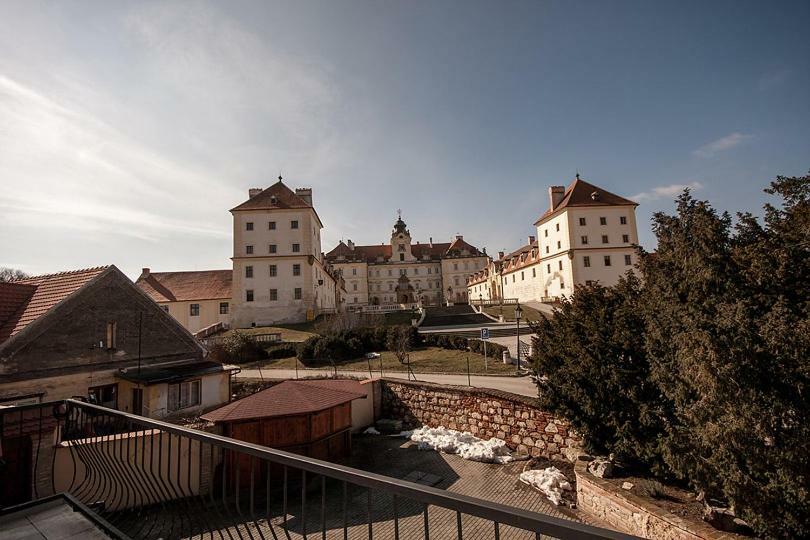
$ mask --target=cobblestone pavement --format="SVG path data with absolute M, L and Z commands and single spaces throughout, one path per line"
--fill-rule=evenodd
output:
M 503 465 L 485 464 L 463 460 L 457 456 L 417 450 L 415 443 L 386 436 L 355 437 L 352 458 L 346 463 L 351 466 L 397 478 L 421 478 L 438 488 L 556 517 L 576 521 L 580 518 L 574 510 L 553 505 L 542 494 L 520 482 L 518 477 L 524 466 L 524 461 Z M 347 538 L 356 539 L 374 538 L 385 539 L 425 539 L 424 506 L 415 502 L 362 488 L 348 486 L 345 499 L 345 518 L 347 525 Z M 306 538 L 344 539 L 344 486 L 331 480 L 322 485 L 319 477 L 308 481 L 306 500 Z M 269 523 L 262 518 L 235 526 L 221 528 L 225 539 L 229 530 L 233 538 L 304 539 L 300 481 L 295 487 L 291 484 L 286 517 L 277 495 L 271 506 L 274 517 Z M 459 537 L 456 512 L 431 505 L 428 509 L 429 539 L 453 539 Z M 462 539 L 495 539 L 495 525 L 491 522 L 467 515 L 461 515 Z M 501 525 L 498 532 L 502 539 L 533 539 L 541 537 L 532 532 Z M 290 472 L 290 478 L 298 478 L 300 473 Z

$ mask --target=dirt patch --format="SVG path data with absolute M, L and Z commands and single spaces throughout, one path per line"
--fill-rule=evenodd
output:
M 703 503 L 695 499 L 695 493 L 679 487 L 665 484 L 655 480 L 633 476 L 611 478 L 605 479 L 621 489 L 626 481 L 633 485 L 628 491 L 642 498 L 648 499 L 657 506 L 674 515 L 692 520 L 702 521 L 704 508 Z

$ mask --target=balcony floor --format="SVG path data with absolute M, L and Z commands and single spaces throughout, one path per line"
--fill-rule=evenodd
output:
M 95 523 L 82 513 L 77 511 L 61 498 L 55 498 L 47 501 L 28 505 L 24 508 L 0 517 L 0 538 L 7 540 L 28 540 L 103 539 L 112 538 L 97 527 Z

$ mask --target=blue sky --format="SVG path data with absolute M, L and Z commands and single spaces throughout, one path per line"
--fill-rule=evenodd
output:
M 722 209 L 759 211 L 766 198 L 761 189 L 777 174 L 800 175 L 810 169 L 810 45 L 806 35 L 810 14 L 809 2 L 300 2 L 0 2 L 0 264 L 36 273 L 113 263 L 135 278 L 143 265 L 157 271 L 230 267 L 232 224 L 228 210 L 246 198 L 248 187 L 271 185 L 280 172 L 291 187 L 311 185 L 324 228 L 325 250 L 344 237 L 363 244 L 386 241 L 399 207 L 415 239 L 445 241 L 457 233 L 492 253 L 520 246 L 547 205 L 547 186 L 569 183 L 578 169 L 586 180 L 638 201 L 639 235 L 646 248 L 655 247 L 648 220 L 654 211 L 673 209 L 672 199 L 684 185 Z

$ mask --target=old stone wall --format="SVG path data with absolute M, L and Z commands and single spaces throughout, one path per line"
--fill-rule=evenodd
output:
M 728 540 L 743 539 L 738 535 L 717 530 L 703 522 L 688 520 L 670 513 L 651 502 L 622 489 L 609 481 L 594 476 L 587 471 L 587 463 L 579 460 L 575 465 L 577 504 L 580 509 L 617 530 L 644 538 L 660 540 Z
M 470 432 L 480 438 L 486 439 L 494 437 L 504 440 L 514 450 L 532 455 L 560 459 L 567 448 L 581 448 L 582 440 L 570 427 L 567 421 L 541 410 L 534 399 L 495 390 L 437 385 L 389 379 L 383 379 L 381 384 L 382 390 L 382 417 L 402 420 L 405 428 L 409 429 L 423 425 L 434 427 L 442 426 L 451 429 Z

